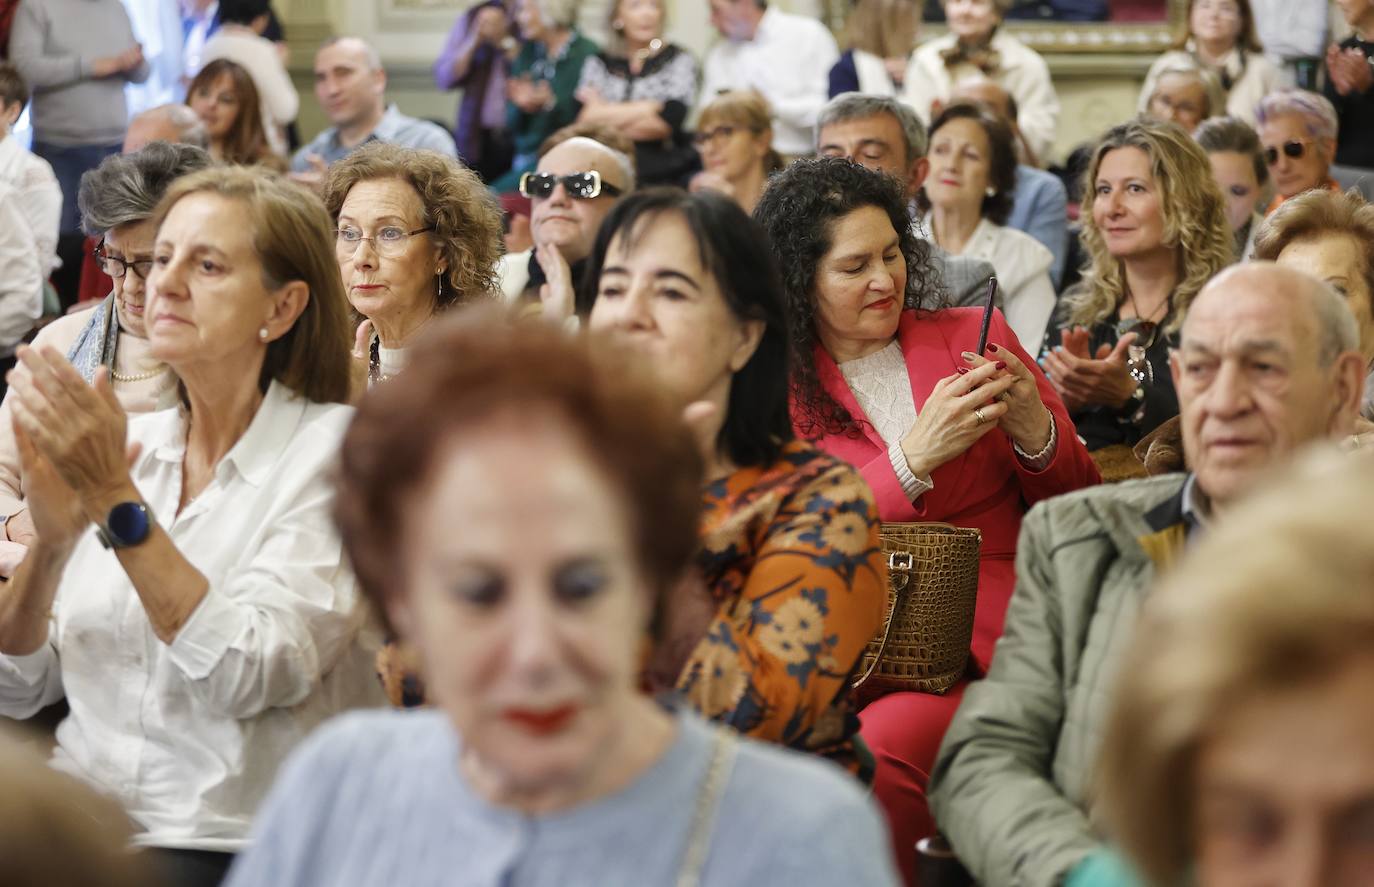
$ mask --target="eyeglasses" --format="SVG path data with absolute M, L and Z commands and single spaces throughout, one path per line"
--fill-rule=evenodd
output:
M 1306 151 L 1307 143 L 1299 140 L 1291 140 L 1283 143 L 1281 147 L 1264 147 L 1264 157 L 1267 164 L 1272 166 L 1278 163 L 1280 149 L 1289 159 L 1298 159 L 1303 157 Z
M 531 199 L 543 199 L 551 196 L 557 185 L 561 182 L 568 194 L 575 199 L 590 200 L 605 194 L 611 196 L 620 196 L 622 189 L 604 181 L 599 172 L 593 170 L 560 175 L 549 173 L 524 173 L 520 179 L 519 190 L 522 195 Z
M 728 125 L 724 125 L 708 130 L 699 131 L 693 138 L 694 145 L 699 149 L 723 139 L 729 139 L 736 131 L 736 127 Z
M 105 251 L 104 243 L 102 240 L 93 253 L 103 272 L 108 276 L 114 279 L 123 278 L 130 268 L 139 279 L 146 280 L 153 266 L 154 262 L 152 258 L 129 261 L 119 257 L 108 255 Z
M 371 241 L 378 255 L 389 258 L 396 258 L 405 251 L 409 238 L 422 233 L 431 232 L 436 229 L 432 225 L 409 231 L 396 227 L 383 227 L 371 236 L 365 236 L 361 229 L 346 226 L 336 229 L 336 253 L 342 257 L 353 257 L 362 241 Z

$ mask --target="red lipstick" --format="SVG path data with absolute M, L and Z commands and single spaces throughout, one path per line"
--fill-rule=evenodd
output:
M 574 705 L 565 705 L 557 708 L 537 711 L 528 709 L 508 709 L 502 713 L 504 718 L 531 733 L 541 736 L 549 735 L 560 731 L 566 727 L 579 712 L 579 708 Z

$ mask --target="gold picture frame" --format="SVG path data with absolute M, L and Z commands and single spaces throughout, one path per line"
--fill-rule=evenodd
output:
M 1041 54 L 1157 54 L 1167 49 L 1172 41 L 1177 24 L 1185 18 L 1188 0 L 1167 0 L 1167 20 L 1162 22 L 1117 24 L 1102 22 L 1037 22 L 1009 21 L 1002 27 L 1005 31 Z M 852 0 L 826 0 L 830 20 L 835 28 L 842 26 L 844 12 L 852 5 Z M 925 25 L 922 30 L 922 40 L 943 35 L 947 29 L 942 25 Z

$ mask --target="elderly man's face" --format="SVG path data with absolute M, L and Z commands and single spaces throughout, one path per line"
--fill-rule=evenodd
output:
M 1266 264 L 1233 269 L 1207 286 L 1189 308 L 1181 347 L 1171 360 L 1179 400 L 1185 453 L 1202 489 L 1214 502 L 1225 503 L 1251 488 L 1265 468 L 1307 442 L 1348 432 L 1353 416 L 1347 408 L 1350 384 L 1349 361 L 1344 358 L 1329 366 L 1321 366 L 1319 326 L 1310 300 L 1294 290 L 1308 284 L 1306 277 Z M 1352 384 L 1359 386 L 1358 366 Z
M 899 121 L 889 113 L 881 113 L 869 117 L 846 120 L 828 124 L 821 128 L 818 141 L 819 154 L 831 157 L 845 157 L 868 168 L 891 175 L 903 182 L 909 196 L 913 196 L 925 174 L 926 162 L 923 157 L 908 165 L 907 160 L 907 144 Z
M 531 218 L 531 235 L 535 243 L 557 245 L 568 263 L 575 263 L 589 255 L 600 225 L 615 204 L 616 197 L 606 193 L 591 199 L 580 199 L 572 196 L 560 181 L 548 197 L 532 199 Z M 616 187 L 623 193 L 629 190 L 622 169 L 605 147 L 586 139 L 574 139 L 556 146 L 541 158 L 538 165 L 538 172 L 564 176 L 572 173 L 594 171 L 600 174 L 604 182 Z
M 1322 187 L 1329 176 L 1329 168 L 1335 148 L 1328 140 L 1315 138 L 1308 130 L 1305 118 L 1295 114 L 1282 114 L 1268 119 L 1259 129 L 1259 135 L 1275 188 L 1279 194 L 1286 198 L 1311 189 Z

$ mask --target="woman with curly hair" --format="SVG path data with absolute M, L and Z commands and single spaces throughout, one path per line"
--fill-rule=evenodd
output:
M 1205 283 L 1234 260 L 1234 241 L 1222 196 L 1206 152 L 1177 124 L 1138 119 L 1111 128 L 1095 149 L 1084 187 L 1082 240 L 1092 262 L 1084 280 L 1064 294 L 1056 324 L 1051 327 L 1042 361 L 1047 375 L 1073 417 L 1079 433 L 1102 466 L 1130 461 L 1122 453 L 1161 423 L 1178 414 L 1178 401 L 1167 362 L 1189 304 Z
M 674 591 L 650 677 L 654 686 L 675 688 L 700 713 L 754 737 L 829 757 L 867 776 L 852 742 L 859 725 L 848 687 L 863 650 L 881 625 L 887 594 L 873 496 L 854 467 L 794 438 L 788 410 L 788 310 L 764 234 L 733 201 L 719 194 L 650 189 L 622 199 L 603 224 L 591 255 L 579 302 L 589 327 L 644 362 L 647 372 L 694 424 L 706 466 L 698 582 Z
M 365 320 L 358 328 L 355 358 L 366 362 L 368 385 L 390 378 L 404 368 L 406 347 L 432 317 L 454 304 L 493 296 L 496 291 L 496 265 L 503 249 L 500 211 L 494 198 L 474 172 L 452 158 L 430 151 L 373 141 L 331 167 L 324 201 L 336 225 L 336 254 L 350 304 Z
M 279 171 L 285 171 L 285 160 L 272 150 L 264 125 L 258 91 L 247 69 L 228 59 L 217 59 L 210 62 L 197 74 L 188 87 L 186 103 L 205 124 L 211 157 L 221 162 L 246 165 L 260 164 Z
M 983 538 L 969 677 L 980 676 L 990 662 L 1015 581 L 1013 558 L 1022 515 L 1036 501 L 1096 483 L 1100 478 L 1060 400 L 999 312 L 993 313 L 985 356 L 973 353 L 979 339 L 981 310 L 948 307 L 930 261 L 930 246 L 912 233 L 902 188 L 896 180 L 838 157 L 797 162 L 774 178 L 754 214 L 768 232 L 782 268 L 792 330 L 792 422 L 797 435 L 857 467 L 873 491 L 882 521 L 940 521 L 981 529 Z M 914 842 L 935 830 L 925 800 L 926 781 L 941 738 L 967 682 L 962 680 L 948 694 L 894 693 L 872 702 L 862 712 L 862 738 L 877 758 L 875 791 L 887 811 L 900 864 L 911 882 Z

